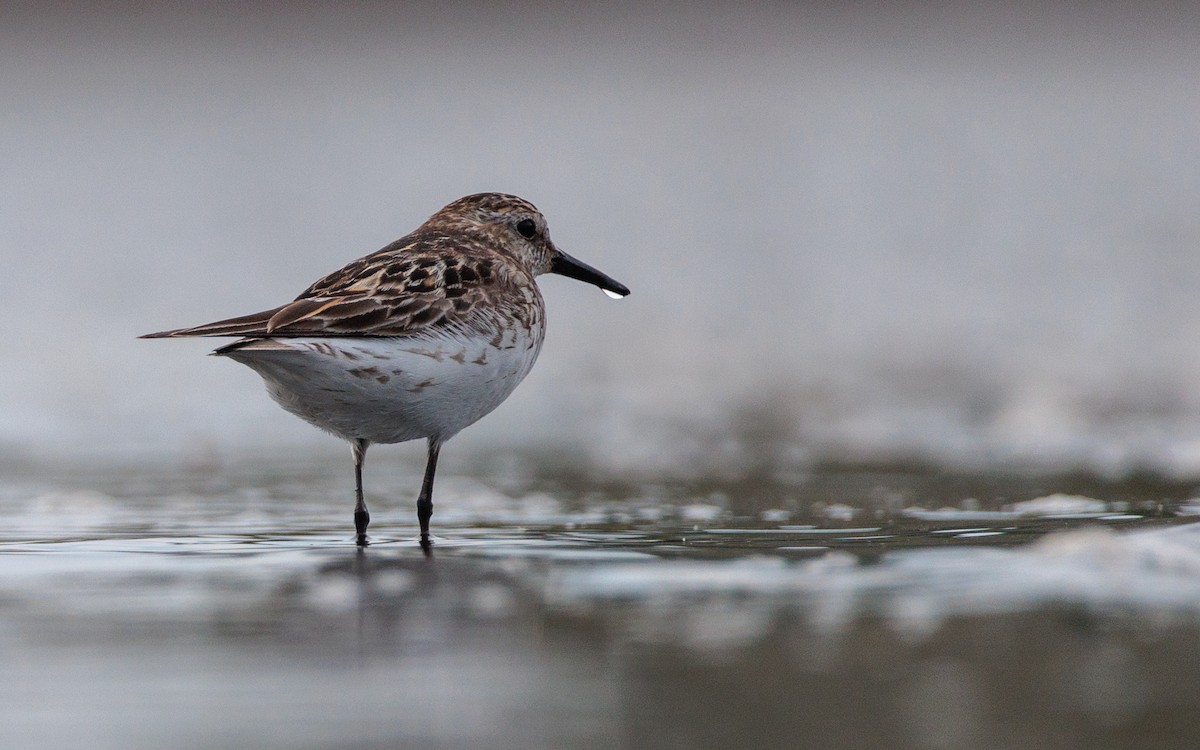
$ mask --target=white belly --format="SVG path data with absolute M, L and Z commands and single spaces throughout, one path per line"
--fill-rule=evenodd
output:
M 395 443 L 420 438 L 447 439 L 493 410 L 509 396 L 530 370 L 540 350 L 543 332 L 535 328 L 531 335 L 525 331 L 492 338 L 478 335 L 385 338 L 355 337 L 276 338 L 258 340 L 223 354 L 254 369 L 263 377 L 271 397 L 286 410 L 323 429 L 349 440 L 362 439 L 374 443 Z

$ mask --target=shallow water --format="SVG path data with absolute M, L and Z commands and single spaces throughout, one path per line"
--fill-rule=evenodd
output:
M 1106 748 L 1191 746 L 1200 736 L 1193 719 L 1200 706 L 1200 533 L 1186 492 L 1095 486 L 1091 494 L 1032 497 L 1038 481 L 841 470 L 810 476 L 804 489 L 759 486 L 757 500 L 669 485 L 598 491 L 553 474 L 493 480 L 448 474 L 439 488 L 434 559 L 421 556 L 407 502 L 418 476 L 414 467 L 375 467 L 371 547 L 353 548 L 344 472 L 323 465 L 287 466 L 272 474 L 249 465 L 195 470 L 110 469 L 51 475 L 45 467 L 10 468 L 0 494 L 0 651 L 7 679 L 0 683 L 0 743 L 7 747 L 60 747 L 87 738 L 88 747 L 646 747 L 683 747 Z M 986 484 L 994 492 L 953 505 L 896 501 L 924 485 L 927 496 Z M 874 488 L 854 504 L 852 487 Z

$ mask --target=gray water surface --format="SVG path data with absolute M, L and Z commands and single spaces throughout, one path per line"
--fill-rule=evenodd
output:
M 502 482 L 449 474 L 439 489 L 433 560 L 420 555 L 409 501 L 370 495 L 376 520 L 369 549 L 354 548 L 343 474 L 317 466 L 273 473 L 249 465 L 204 471 L 114 470 L 49 477 L 44 470 L 12 469 L 0 495 L 0 651 L 6 679 L 0 682 L 0 741 L 7 747 L 644 747 L 1142 748 L 1187 746 L 1200 737 L 1192 719 L 1200 705 L 1200 659 L 1190 645 L 1200 633 L 1200 528 L 1186 499 L 1152 504 L 1063 494 L 1023 500 L 881 510 L 830 502 L 832 485 L 874 485 L 878 494 L 904 494 L 900 481 L 864 471 L 812 478 L 826 489 L 746 516 L 730 496 L 679 497 L 681 488 L 640 486 L 637 495 L 613 496 L 534 488 L 544 479 Z M 415 471 L 380 467 L 376 486 L 415 486 Z M 1027 480 L 1011 479 L 1012 495 L 1028 491 Z

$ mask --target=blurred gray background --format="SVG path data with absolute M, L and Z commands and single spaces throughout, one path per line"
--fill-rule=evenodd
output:
M 543 278 L 550 328 L 539 366 L 506 405 L 455 440 L 465 450 L 553 450 L 617 472 L 670 472 L 742 466 L 767 449 L 781 462 L 923 459 L 950 466 L 1085 467 L 1117 475 L 1140 467 L 1200 477 L 1200 6 L 1090 3 L 1004 5 L 821 3 L 626 5 L 458 4 L 445 2 L 157 6 L 5 3 L 0 8 L 0 286 L 5 304 L 0 380 L 0 446 L 9 458 L 175 460 L 248 451 L 326 454 L 342 448 L 273 405 L 250 369 L 203 356 L 216 341 L 135 341 L 136 334 L 256 311 L 292 298 L 316 278 L 407 233 L 445 202 L 490 189 L 523 195 L 544 210 L 558 245 L 630 285 L 635 294 L 619 303 L 564 277 Z

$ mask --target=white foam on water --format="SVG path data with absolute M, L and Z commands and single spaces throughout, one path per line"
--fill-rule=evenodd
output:
M 1055 494 L 1012 504 L 1010 508 L 1017 516 L 1046 516 L 1069 517 L 1084 517 L 1104 514 L 1110 510 L 1108 504 L 1103 501 L 1081 496 L 1062 494 Z
M 773 556 L 750 557 L 733 562 L 683 561 L 604 565 L 556 570 L 546 583 L 545 595 L 550 605 L 568 609 L 601 610 L 617 602 L 654 612 L 664 622 L 678 621 L 686 631 L 687 620 L 708 611 L 689 603 L 732 599 L 776 612 L 790 612 L 825 630 L 842 630 L 862 616 L 882 617 L 903 631 L 929 632 L 948 618 L 966 615 L 1017 613 L 1052 606 L 1080 607 L 1097 613 L 1158 618 L 1184 618 L 1200 622 L 1200 523 L 1166 529 L 1121 533 L 1099 528 L 1054 533 L 1022 548 L 946 548 L 894 551 L 867 566 L 845 551 L 833 551 L 818 559 L 789 562 Z

